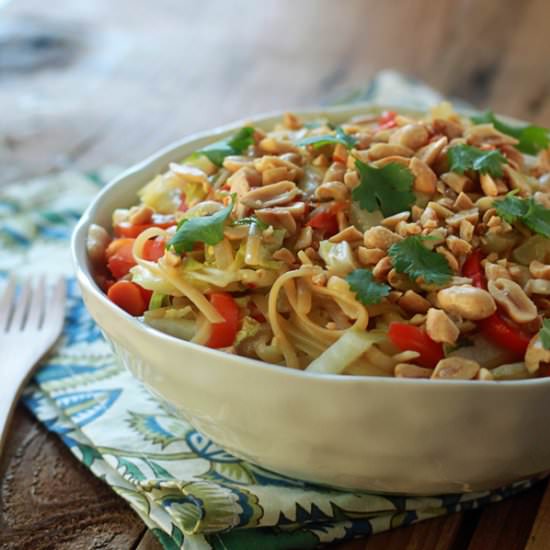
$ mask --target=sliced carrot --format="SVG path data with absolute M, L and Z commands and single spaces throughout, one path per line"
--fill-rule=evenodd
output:
M 160 238 L 156 238 L 154 239 L 149 239 L 145 244 L 143 250 L 143 258 L 150 261 L 156 261 L 164 255 L 165 245 L 164 239 Z
M 135 239 L 131 238 L 117 238 L 112 241 L 108 246 L 106 250 L 106 256 L 108 260 L 112 256 L 118 252 L 118 250 L 128 245 L 132 245 Z
M 121 239 L 115 239 L 109 246 L 106 251 L 107 261 L 107 266 L 115 279 L 119 279 L 125 276 L 136 263 L 134 259 L 132 250 L 134 241 L 134 239 L 125 238 Z
M 107 293 L 110 300 L 131 315 L 135 316 L 139 316 L 143 314 L 147 306 L 139 286 L 131 281 L 121 280 L 113 284 L 109 289 Z

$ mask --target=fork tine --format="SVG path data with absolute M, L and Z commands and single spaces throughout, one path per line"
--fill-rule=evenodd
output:
M 65 280 L 62 276 L 58 281 L 54 288 L 51 301 L 51 322 L 56 325 L 63 324 L 65 313 L 66 291 L 66 285 Z M 47 311 L 44 319 L 49 318 Z
M 43 274 L 40 278 L 36 288 L 32 294 L 29 309 L 28 318 L 25 327 L 33 329 L 38 329 L 42 323 L 44 314 L 45 300 L 45 277 Z
M 15 303 L 13 317 L 10 326 L 10 330 L 21 330 L 25 319 L 29 304 L 32 291 L 31 283 L 28 278 L 24 283 L 20 294 Z
M 2 296 L 0 303 L 0 332 L 4 331 L 8 325 L 12 309 L 12 306 L 14 299 L 16 285 L 14 277 L 10 277 L 10 278 Z

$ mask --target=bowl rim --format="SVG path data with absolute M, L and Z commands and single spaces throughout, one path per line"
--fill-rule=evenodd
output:
M 441 386 L 456 388 L 463 387 L 474 388 L 518 385 L 524 387 L 535 385 L 550 384 L 550 378 L 535 378 L 516 380 L 488 381 L 482 380 L 452 380 L 350 375 L 308 372 L 304 370 L 290 368 L 243 356 L 238 356 L 180 339 L 148 326 L 112 303 L 98 286 L 87 266 L 81 264 L 79 257 L 80 246 L 84 246 L 88 225 L 93 222 L 100 203 L 119 185 L 149 168 L 161 158 L 174 153 L 178 149 L 193 142 L 207 138 L 219 138 L 245 125 L 264 122 L 275 118 L 279 118 L 288 110 L 280 109 L 265 112 L 233 121 L 210 129 L 194 132 L 165 146 L 126 169 L 109 181 L 92 200 L 78 221 L 72 232 L 70 243 L 71 260 L 76 277 L 80 285 L 123 323 L 129 324 L 140 333 L 158 339 L 161 346 L 164 340 L 184 351 L 190 346 L 215 360 L 226 361 L 231 358 L 238 358 L 239 363 L 252 368 L 267 369 L 274 375 L 331 381 L 340 384 L 392 384 L 441 388 Z M 351 116 L 366 112 L 381 112 L 385 110 L 395 110 L 416 114 L 426 112 L 418 108 L 364 101 L 359 103 L 322 107 L 313 107 L 291 110 L 297 115 L 313 119 L 329 115 L 347 114 Z M 480 111 L 462 108 L 456 110 L 464 114 L 474 114 Z M 516 118 L 498 115 L 510 122 L 523 123 Z

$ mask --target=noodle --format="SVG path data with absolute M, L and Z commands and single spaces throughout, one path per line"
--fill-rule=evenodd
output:
M 201 292 L 180 278 L 176 269 L 167 265 L 162 261 L 158 263 L 159 268 L 166 279 L 178 290 L 191 301 L 210 323 L 220 323 L 224 321 L 224 319 L 220 314 L 210 303 Z

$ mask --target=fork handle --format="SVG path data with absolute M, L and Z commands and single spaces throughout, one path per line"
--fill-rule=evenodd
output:
M 32 374 L 33 370 L 27 369 L 15 368 L 15 365 L 22 364 L 33 365 L 40 359 L 43 354 L 39 354 L 32 350 L 19 350 L 21 353 L 16 357 L 11 357 L 9 353 L 7 357 L 2 357 L 2 361 L 8 366 L 2 374 L 2 381 L 0 385 L 0 457 L 6 443 L 9 426 L 18 400 L 23 391 L 25 384 Z

